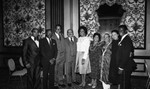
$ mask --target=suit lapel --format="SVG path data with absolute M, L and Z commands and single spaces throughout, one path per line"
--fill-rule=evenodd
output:
M 51 44 L 52 41 L 49 43 L 47 39 L 45 37 L 45 41 L 47 45 L 51 48 L 51 46 L 52 42 Z
M 78 42 L 77 41 L 76 37 L 74 35 L 73 39 L 74 37 L 74 43 Z
M 35 41 L 32 41 L 34 40 L 30 37 L 30 41 L 38 48 L 37 43 L 36 45 Z
M 69 47 L 70 45 L 70 41 L 68 37 L 67 38 L 67 43 Z
M 54 38 L 57 40 L 59 40 L 55 33 L 54 34 Z
M 128 34 L 121 42 L 121 44 L 124 44 L 125 40 L 128 38 Z

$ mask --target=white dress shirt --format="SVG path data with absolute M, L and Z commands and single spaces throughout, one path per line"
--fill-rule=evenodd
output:
M 56 35 L 58 39 L 60 38 L 59 34 L 55 32 Z
M 121 43 L 123 40 L 128 34 L 124 34 L 126 35 L 123 35 L 119 43 L 117 44 L 121 44 Z
M 70 42 L 72 38 L 73 43 L 74 41 L 74 37 L 69 37 Z
M 51 37 L 50 40 L 47 36 L 46 38 L 49 44 L 50 44 Z

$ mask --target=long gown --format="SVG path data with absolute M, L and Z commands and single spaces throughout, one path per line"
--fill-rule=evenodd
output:
M 106 43 L 103 47 L 103 49 L 102 60 L 100 74 L 100 81 L 104 82 L 105 84 L 109 84 L 110 83 L 108 78 L 109 74 L 110 63 L 111 59 L 111 43 L 107 44 L 106 46 Z
M 102 48 L 103 42 L 98 42 L 95 46 L 93 41 L 92 43 L 91 41 L 90 48 L 89 55 L 91 67 L 91 71 L 90 76 L 92 79 L 98 79 L 99 70 L 100 66 L 99 64 L 101 64 L 101 59 L 102 61 L 101 57 L 102 59 Z
M 116 52 L 118 49 L 118 44 L 119 40 L 113 40 L 112 43 L 112 51 L 111 49 L 112 52 L 110 64 L 109 75 L 109 79 L 110 83 L 114 84 L 118 84 L 119 83 L 119 79 L 118 81 L 119 78 L 118 75 L 119 77 L 118 72 L 118 68 L 116 62 Z

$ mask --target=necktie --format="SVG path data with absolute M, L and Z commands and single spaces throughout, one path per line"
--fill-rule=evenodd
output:
M 61 40 L 61 36 L 59 34 L 59 40 Z
M 71 36 L 71 42 L 73 42 L 73 38 Z
M 49 44 L 51 47 L 51 39 L 49 37 Z
M 34 37 L 35 42 L 37 39 L 38 41 L 37 37 Z

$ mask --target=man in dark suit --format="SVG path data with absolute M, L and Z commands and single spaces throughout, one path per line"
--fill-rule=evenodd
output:
M 40 40 L 40 45 L 39 43 L 40 50 L 40 54 L 41 62 L 43 70 L 43 89 L 54 89 L 54 80 L 55 60 L 57 56 L 57 45 L 55 40 L 50 37 L 52 37 L 52 33 L 51 29 L 47 29 L 46 32 L 46 37 Z
M 132 71 L 134 70 L 136 65 L 133 59 L 134 49 L 132 41 L 127 32 L 128 30 L 126 25 L 120 25 L 119 28 L 119 33 L 121 37 L 121 39 L 119 43 L 117 44 L 119 45 L 118 50 L 116 56 L 117 54 L 116 58 L 117 58 L 118 74 L 120 75 L 120 89 L 131 89 L 131 86 L 130 79 Z
M 76 42 L 77 44 L 77 38 L 75 37 L 72 29 L 68 29 L 67 32 L 68 37 L 66 38 L 65 39 L 65 60 L 66 58 L 65 65 L 65 70 L 67 82 L 68 86 L 71 87 L 72 85 L 72 83 L 76 83 L 75 69 L 76 55 L 77 51 L 77 47 Z
M 37 28 L 33 28 L 32 30 L 32 34 L 31 37 L 28 38 L 23 41 L 23 60 L 27 68 L 28 76 L 28 80 L 27 85 L 28 89 L 37 89 L 38 87 L 38 81 L 40 81 L 39 76 L 40 76 L 39 73 L 40 75 L 39 70 L 39 61 L 40 63 L 39 56 L 39 41 L 37 40 L 38 34 L 38 30 Z

